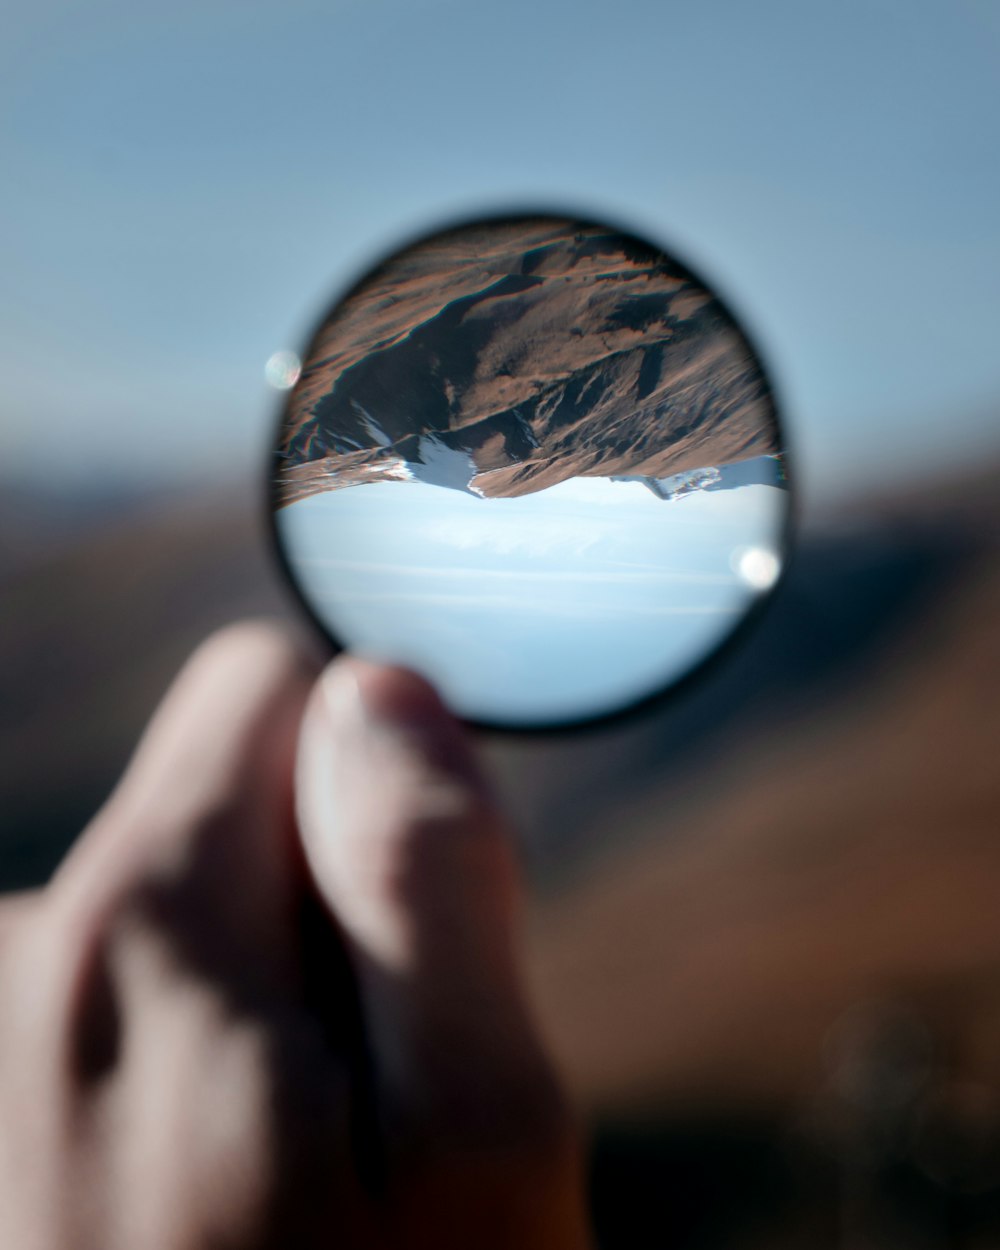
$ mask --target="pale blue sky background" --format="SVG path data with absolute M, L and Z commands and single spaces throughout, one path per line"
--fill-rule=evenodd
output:
M 641 2 L 381 0 L 142 4 L 44 0 L 4 6 L 0 77 L 0 474 L 63 481 L 231 476 L 255 463 L 275 405 L 261 373 L 273 349 L 297 344 L 337 284 L 402 235 L 463 211 L 534 202 L 608 213 L 676 245 L 744 314 L 781 384 L 807 490 L 817 498 L 871 480 L 1000 451 L 1000 317 L 1000 11 L 991 0 L 902 0 Z
M 520 724 L 592 716 L 621 708 L 679 677 L 726 636 L 758 594 L 740 575 L 740 557 L 748 548 L 779 555 L 788 495 L 781 488 L 758 484 L 664 501 L 640 483 L 578 477 L 527 496 L 491 499 L 420 482 L 383 482 L 330 491 L 296 502 L 278 513 L 279 531 L 306 598 L 336 638 L 358 652 L 409 664 L 433 678 L 455 709 L 469 718 Z

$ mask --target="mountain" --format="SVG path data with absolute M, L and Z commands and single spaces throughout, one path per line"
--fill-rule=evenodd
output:
M 782 456 L 760 456 L 729 464 L 689 470 L 661 478 L 638 475 L 615 476 L 611 480 L 622 482 L 639 482 L 660 499 L 673 500 L 698 491 L 712 492 L 733 489 L 749 485 L 764 485 L 784 487 L 786 481 Z
M 365 413 L 365 426 L 368 433 L 385 452 L 376 458 L 351 468 L 338 467 L 336 463 L 327 468 L 325 476 L 315 478 L 320 491 L 345 489 L 352 486 L 389 481 L 419 482 L 458 491 L 482 498 L 529 493 L 525 492 L 498 492 L 491 489 L 493 474 L 480 472 L 473 452 L 435 433 L 419 435 L 411 452 L 414 458 L 409 460 L 400 455 L 374 419 Z M 719 491 L 757 484 L 785 488 L 786 480 L 783 458 L 780 454 L 759 456 L 729 464 L 688 469 L 666 477 L 635 475 L 611 475 L 604 480 L 622 483 L 634 482 L 643 484 L 660 500 L 675 500 L 697 491 Z M 315 490 L 297 492 L 291 502 L 309 497 Z M 550 481 L 542 490 L 556 484 Z
M 322 491 L 369 481 L 392 480 L 448 450 L 470 458 L 474 471 L 466 487 L 487 497 L 523 495 L 578 475 L 662 477 L 781 453 L 769 391 L 750 348 L 722 306 L 680 266 L 635 240 L 600 228 L 549 219 L 533 219 L 454 230 L 401 253 L 350 294 L 323 325 L 308 352 L 300 380 L 290 395 L 276 461 L 276 506 Z

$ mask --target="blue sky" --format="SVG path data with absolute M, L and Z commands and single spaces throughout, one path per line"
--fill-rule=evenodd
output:
M 663 501 L 641 483 L 578 477 L 525 497 L 490 499 L 420 482 L 387 482 L 349 487 L 309 497 L 278 512 L 279 531 L 305 597 L 333 634 L 357 652 L 408 663 L 434 679 L 456 709 L 469 718 L 523 723 L 595 715 L 627 704 L 680 676 L 726 635 L 758 594 L 742 574 L 745 551 L 779 557 L 787 492 L 774 486 L 754 485 Z
M 339 3 L 177 3 L 161 6 L 45 1 L 7 6 L 0 55 L 0 461 L 4 475 L 68 482 L 221 479 L 246 471 L 260 455 L 276 405 L 263 380 L 263 363 L 275 348 L 298 344 L 337 286 L 402 236 L 463 212 L 534 203 L 607 214 L 676 246 L 741 312 L 779 382 L 807 495 L 821 500 L 879 478 L 909 476 L 999 450 L 1000 356 L 996 346 L 1000 284 L 1000 21 L 990 0 L 847 0 L 832 6 L 785 0 L 622 3 L 363 0 Z

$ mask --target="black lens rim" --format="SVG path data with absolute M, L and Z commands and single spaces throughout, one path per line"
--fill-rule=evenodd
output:
M 470 729 L 504 737 L 566 736 L 583 734 L 623 723 L 662 709 L 668 701 L 683 697 L 742 646 L 770 608 L 794 560 L 799 511 L 795 453 L 789 447 L 786 424 L 773 373 L 755 341 L 724 296 L 678 256 L 675 249 L 632 228 L 607 218 L 549 207 L 451 216 L 436 226 L 412 234 L 358 273 L 326 307 L 308 338 L 301 360 L 308 360 L 319 335 L 336 310 L 376 276 L 381 268 L 405 252 L 450 231 L 533 220 L 568 222 L 581 229 L 595 228 L 615 233 L 645 249 L 661 253 L 686 278 L 707 290 L 743 341 L 755 361 L 770 402 L 770 416 L 776 428 L 786 474 L 787 500 L 779 534 L 781 568 L 774 584 L 751 601 L 738 621 L 687 670 L 626 704 L 583 716 L 527 723 L 459 717 Z M 266 543 L 283 584 L 331 658 L 348 650 L 320 618 L 299 585 L 279 533 L 276 507 L 276 471 L 280 464 L 277 451 L 291 392 L 280 399 L 263 468 Z

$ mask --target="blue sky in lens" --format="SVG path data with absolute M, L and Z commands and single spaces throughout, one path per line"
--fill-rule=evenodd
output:
M 1000 239 L 1000 13 L 992 0 L 860 0 L 808 5 L 792 0 L 602 3 L 591 0 L 511 0 L 503 5 L 444 0 L 187 0 L 140 6 L 103 0 L 44 0 L 6 5 L 0 59 L 0 473 L 64 484 L 222 479 L 249 470 L 268 439 L 275 398 L 263 384 L 263 363 L 276 348 L 298 345 L 338 284 L 408 233 L 464 211 L 535 202 L 609 214 L 676 245 L 744 315 L 781 384 L 807 499 L 957 463 L 998 448 Z
M 278 512 L 279 529 L 305 595 L 332 632 L 359 652 L 407 663 L 436 680 L 455 709 L 468 716 L 512 723 L 576 718 L 622 706 L 680 675 L 728 632 L 758 592 L 741 575 L 747 550 L 778 554 L 787 493 L 773 486 L 755 485 L 663 501 L 641 483 L 579 477 L 525 497 L 491 499 L 417 482 L 391 482 L 356 486 L 312 496 Z

